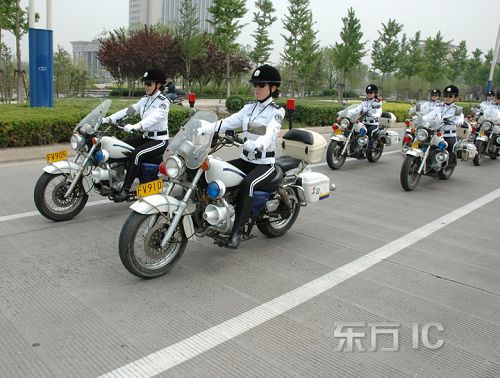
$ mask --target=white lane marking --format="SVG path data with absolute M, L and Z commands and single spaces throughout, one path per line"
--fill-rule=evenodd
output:
M 500 189 L 497 189 L 395 240 L 347 264 L 274 299 L 244 313 L 197 334 L 105 374 L 100 377 L 151 377 L 166 371 L 207 351 L 254 328 L 319 295 L 354 276 L 381 262 L 479 208 L 500 197 Z
M 0 222 L 9 221 L 11 220 L 23 218 L 35 216 L 41 214 L 37 211 L 31 211 L 29 212 L 21 213 L 4 216 L 0 216 Z M 113 203 L 112 201 L 108 200 L 97 200 L 99 201 L 94 201 L 86 203 L 86 207 L 101 205 L 107 203 Z

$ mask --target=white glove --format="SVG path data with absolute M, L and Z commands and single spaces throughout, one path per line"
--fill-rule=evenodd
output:
M 128 124 L 123 127 L 124 131 L 130 133 L 134 131 L 137 131 L 141 129 L 141 125 L 139 124 Z
M 257 149 L 257 146 L 254 141 L 248 139 L 248 140 L 244 142 L 243 146 L 244 150 L 247 150 L 248 152 L 252 152 Z

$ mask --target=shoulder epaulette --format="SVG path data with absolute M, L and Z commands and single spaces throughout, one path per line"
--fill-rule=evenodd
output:
M 163 94 L 160 94 L 158 97 L 163 101 L 167 99 Z
M 282 106 L 277 104 L 273 101 L 272 103 L 271 101 L 271 106 L 276 107 L 274 108 L 279 109 L 283 108 Z

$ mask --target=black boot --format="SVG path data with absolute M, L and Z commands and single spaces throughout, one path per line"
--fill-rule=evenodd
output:
M 115 194 L 114 198 L 114 202 L 117 202 L 115 203 L 126 201 L 129 197 L 129 189 L 125 188 L 122 188 L 122 189 L 119 193 Z
M 232 230 L 227 243 L 226 247 L 228 248 L 237 249 L 239 245 L 241 237 L 241 231 L 244 226 L 250 215 L 251 210 L 253 202 L 253 198 L 247 195 L 243 196 L 238 195 L 235 212 L 235 219 Z

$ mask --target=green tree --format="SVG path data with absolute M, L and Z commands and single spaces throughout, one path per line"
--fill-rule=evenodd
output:
M 377 70 L 382 73 L 382 88 L 384 83 L 385 75 L 388 74 L 393 73 L 397 68 L 400 58 L 400 43 L 398 39 L 398 35 L 403 30 L 403 25 L 396 22 L 396 20 L 390 19 L 386 24 L 382 24 L 382 31 L 378 30 L 379 38 L 374 41 L 372 48 L 372 66 L 374 70 Z
M 281 34 L 285 41 L 285 48 L 281 56 L 284 66 L 290 68 L 290 91 L 292 96 L 294 96 L 296 87 L 298 73 L 303 79 L 308 66 L 316 57 L 307 54 L 315 54 L 318 46 L 315 40 L 316 33 L 312 29 L 313 24 L 312 13 L 309 8 L 310 4 L 309 0 L 289 0 L 288 14 L 283 21 L 283 26 L 288 35 Z
M 70 55 L 62 46 L 58 46 L 58 50 L 54 54 L 54 67 L 53 65 L 54 73 L 54 85 L 57 98 L 61 92 L 67 93 L 69 89 L 69 85 L 71 77 L 71 73 L 73 68 L 72 60 Z
M 175 29 L 175 35 L 179 44 L 180 56 L 184 63 L 183 76 L 186 90 L 190 92 L 190 84 L 192 80 L 191 74 L 192 64 L 193 60 L 200 59 L 205 55 L 204 40 L 202 35 L 198 27 L 199 23 L 199 19 L 197 16 L 197 5 L 191 0 L 181 0 L 179 11 L 179 20 Z
M 425 42 L 424 49 L 424 63 L 422 76 L 429 84 L 431 87 L 437 80 L 442 79 L 446 76 L 447 66 L 447 59 L 449 43 L 444 41 L 440 31 L 438 31 L 435 38 L 428 37 Z
M 208 9 L 212 16 L 212 20 L 207 20 L 213 27 L 212 37 L 217 46 L 225 53 L 226 72 L 227 98 L 231 95 L 230 79 L 231 61 L 231 55 L 235 53 L 239 50 L 236 40 L 240 33 L 243 26 L 239 24 L 239 20 L 244 16 L 247 11 L 244 0 L 214 0 L 212 6 Z
M 339 89 L 338 93 L 339 97 L 339 102 L 343 97 L 343 92 L 346 86 L 346 80 L 349 73 L 361 64 L 361 59 L 366 55 L 366 51 L 364 50 L 365 42 L 361 42 L 363 35 L 361 29 L 360 20 L 356 18 L 354 8 L 349 8 L 347 17 L 342 18 L 343 26 L 340 35 L 342 42 L 338 43 L 336 42 L 333 48 L 333 60 L 339 76 Z
M 465 41 L 461 41 L 455 50 L 451 53 L 448 65 L 449 67 L 447 77 L 452 83 L 456 83 L 460 76 L 464 74 L 467 64 L 467 47 Z
M 465 79 L 465 83 L 469 86 L 469 90 L 475 98 L 479 98 L 481 94 L 481 89 L 477 87 L 481 81 L 481 68 L 483 64 L 482 56 L 483 54 L 480 49 L 476 48 L 472 53 L 472 55 L 467 61 Z
M 421 32 L 419 31 L 415 33 L 414 37 L 409 39 L 405 47 L 406 48 L 402 48 L 401 58 L 399 62 L 399 69 L 404 76 L 410 81 L 412 77 L 419 75 L 422 71 L 424 62 L 422 49 L 420 48 L 420 44 Z
M 1 101 L 10 102 L 12 98 L 13 88 L 13 82 L 15 66 L 12 57 L 12 52 L 4 43 L 0 43 L 0 97 Z
M 249 56 L 252 61 L 257 66 L 268 61 L 270 56 L 270 52 L 272 48 L 272 41 L 269 37 L 268 29 L 277 19 L 277 17 L 273 16 L 275 9 L 271 0 L 256 0 L 255 5 L 258 11 L 254 13 L 253 22 L 257 23 L 257 28 L 252 36 L 255 41 L 255 48 L 250 52 Z

